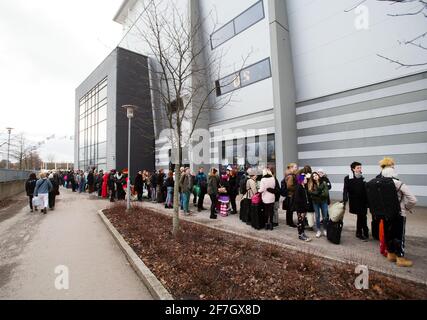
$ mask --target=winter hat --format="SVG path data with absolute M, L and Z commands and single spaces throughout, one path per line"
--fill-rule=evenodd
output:
M 250 176 L 255 176 L 257 175 L 255 169 L 251 168 L 250 167 L 247 171 L 247 174 Z
M 389 167 L 393 167 L 395 166 L 395 162 L 393 158 L 389 157 L 384 157 L 379 163 L 380 167 L 383 169 Z
M 386 167 L 388 168 L 384 168 L 381 173 L 383 177 L 388 178 L 398 178 L 398 174 L 395 172 L 394 168 L 390 167 Z
M 227 166 L 226 170 L 231 171 L 232 171 L 232 167 L 230 166 L 231 165 Z

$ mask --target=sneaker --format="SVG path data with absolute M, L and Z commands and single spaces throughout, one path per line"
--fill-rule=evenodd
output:
M 305 242 L 309 242 L 312 240 L 309 238 L 303 233 L 304 234 L 299 235 L 299 239 Z
M 316 234 L 316 238 L 320 238 L 321 236 L 321 231 L 317 231 Z
M 327 231 L 325 230 L 323 230 L 323 234 L 326 238 L 327 236 Z

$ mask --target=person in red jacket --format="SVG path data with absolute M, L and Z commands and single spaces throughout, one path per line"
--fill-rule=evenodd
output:
M 102 198 L 108 198 L 108 180 L 109 176 L 107 173 L 103 175 L 102 189 L 102 193 L 101 194 Z

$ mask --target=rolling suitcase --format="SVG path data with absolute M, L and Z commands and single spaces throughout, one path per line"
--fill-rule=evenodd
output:
M 332 220 L 328 220 L 327 225 L 327 239 L 331 242 L 335 244 L 340 244 L 341 236 L 343 225 L 343 221 L 333 222 Z
M 240 220 L 244 222 L 246 222 L 248 221 L 248 217 L 250 213 L 251 201 L 250 199 L 242 199 L 240 203 Z
M 253 204 L 252 203 L 250 212 L 251 220 L 251 225 L 254 229 L 259 230 L 263 228 L 264 228 L 265 224 L 263 221 L 261 206 L 262 205 L 257 205 Z

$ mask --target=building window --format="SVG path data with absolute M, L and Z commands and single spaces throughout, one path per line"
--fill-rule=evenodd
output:
M 266 79 L 271 77 L 271 72 L 270 57 L 265 59 L 247 67 L 237 72 L 227 76 L 221 79 L 216 81 L 216 92 L 217 96 L 220 96 L 241 88 L 248 86 L 252 84 Z
M 107 149 L 107 78 L 106 78 L 99 83 L 82 98 L 80 100 L 79 139 L 78 143 L 79 149 L 79 160 L 78 158 L 79 169 L 86 170 L 92 167 L 96 167 L 98 170 L 103 169 L 105 170 L 106 165 Z
M 220 160 L 221 158 L 220 170 L 224 171 L 227 166 L 230 165 L 241 170 L 247 169 L 248 167 L 266 166 L 274 170 L 276 166 L 275 141 L 275 134 L 269 134 L 266 136 L 256 136 L 231 140 L 227 141 L 222 141 L 220 145 L 221 147 L 221 153 Z
M 237 35 L 255 24 L 265 18 L 263 0 L 260 0 L 243 12 L 238 16 L 213 33 L 211 36 L 211 45 L 212 49 L 216 48 Z

